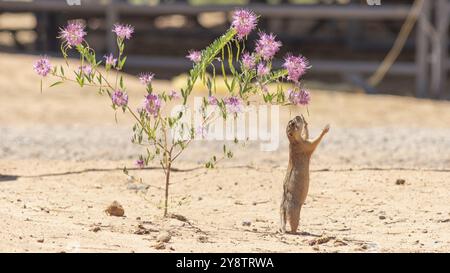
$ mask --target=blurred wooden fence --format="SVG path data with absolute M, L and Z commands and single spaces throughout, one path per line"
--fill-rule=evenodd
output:
M 181 15 L 192 18 L 206 12 L 220 12 L 227 13 L 235 9 L 235 5 L 190 5 L 183 1 L 175 1 L 151 6 L 147 5 L 132 5 L 125 1 L 113 0 L 106 4 L 99 3 L 105 1 L 82 1 L 80 5 L 68 5 L 66 1 L 60 0 L 37 0 L 30 2 L 8 1 L 0 0 L 0 14 L 4 12 L 34 12 L 38 17 L 37 31 L 41 50 L 50 50 L 56 48 L 51 44 L 58 30 L 55 26 L 54 15 L 65 14 L 67 18 L 89 18 L 94 17 L 103 18 L 106 24 L 105 29 L 109 30 L 114 23 L 125 17 L 135 17 L 152 18 L 163 15 Z M 416 80 L 416 93 L 417 97 L 449 98 L 450 93 L 447 84 L 450 62 L 448 53 L 449 39 L 450 0 L 426 0 L 419 17 L 413 45 L 416 54 L 413 61 L 398 61 L 389 69 L 389 75 L 401 75 L 414 76 Z M 349 20 L 353 22 L 356 30 L 358 22 L 365 21 L 385 22 L 386 20 L 403 22 L 411 10 L 411 5 L 401 1 L 383 1 L 381 6 L 372 6 L 356 1 L 346 5 L 297 5 L 289 4 L 271 5 L 261 4 L 262 1 L 251 1 L 248 7 L 264 18 L 283 20 L 296 19 L 317 20 L 316 28 L 324 20 Z M 380 61 L 359 59 L 357 60 L 333 60 L 313 59 L 314 72 L 321 73 L 335 73 L 352 75 L 362 79 L 361 75 L 373 73 L 378 68 Z M 170 56 L 152 56 L 135 54 L 128 57 L 128 65 L 135 67 L 157 67 L 163 69 L 187 68 L 191 65 L 183 58 Z M 111 52 L 115 46 L 115 39 L 111 31 L 105 31 L 103 35 L 106 41 L 105 52 Z M 0 31 L 18 31 L 13 29 L 4 29 L 0 27 Z M 73 4 L 77 0 L 67 0 Z M 391 46 L 393 41 L 388 41 Z M 352 41 L 358 43 L 364 41 Z

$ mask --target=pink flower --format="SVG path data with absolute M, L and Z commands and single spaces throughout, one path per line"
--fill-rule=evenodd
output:
M 261 77 L 265 76 L 270 72 L 270 68 L 263 63 L 259 63 L 257 67 L 257 75 Z
M 128 97 L 127 93 L 123 92 L 119 90 L 117 90 L 113 93 L 112 97 L 112 101 L 115 106 L 121 107 L 125 107 L 128 103 Z
M 120 24 L 114 24 L 112 32 L 113 32 L 121 39 L 127 39 L 127 40 L 131 38 L 133 33 L 134 33 L 134 27 L 130 25 Z
M 309 104 L 311 100 L 311 96 L 310 92 L 304 89 L 303 88 L 300 92 L 300 104 L 303 105 L 307 105 Z
M 300 55 L 298 56 L 294 56 L 289 54 L 285 57 L 285 61 L 283 65 L 284 68 L 287 69 L 288 73 L 288 80 L 290 80 L 296 83 L 299 81 L 300 77 L 304 75 L 309 67 L 309 63 L 307 59 L 304 57 Z
M 254 68 L 256 64 L 256 59 L 254 55 L 247 52 L 245 52 L 242 57 L 242 62 L 244 69 L 250 70 Z
M 116 57 L 115 59 L 112 53 L 108 54 L 110 55 L 106 55 L 104 56 L 107 67 L 108 66 L 114 67 L 116 65 L 117 61 Z
M 265 60 L 269 60 L 273 58 L 274 56 L 279 50 L 282 45 L 282 43 L 278 41 L 276 41 L 276 36 L 273 34 L 268 34 L 261 32 L 259 34 L 259 39 L 256 43 L 256 47 L 255 51 Z
M 179 99 L 180 97 L 180 96 L 177 91 L 173 90 L 168 94 L 168 96 L 171 100 L 175 99 Z
M 299 99 L 299 93 L 292 89 L 290 89 L 286 92 L 288 92 L 288 99 L 292 104 L 297 105 L 298 105 L 300 100 Z
M 90 76 L 92 74 L 93 70 L 91 66 L 92 65 L 84 65 L 79 67 L 79 72 L 84 74 L 85 75 Z
M 35 62 L 33 66 L 34 71 L 39 75 L 43 77 L 46 77 L 50 72 L 52 68 L 52 67 L 48 58 L 48 57 L 45 56 Z
M 232 96 L 230 97 L 225 99 L 225 102 L 224 100 L 227 110 L 227 112 L 233 114 L 241 112 L 242 110 L 241 100 L 237 97 L 236 96 Z
M 155 75 L 154 73 L 143 73 L 139 74 L 139 79 L 142 84 L 146 86 L 150 85 Z
M 161 101 L 159 97 L 157 95 L 153 94 L 148 94 L 145 99 L 144 102 L 144 108 L 147 112 L 150 116 L 151 115 L 156 118 L 158 116 L 160 108 L 161 108 Z
M 141 158 L 135 161 L 136 168 L 137 167 L 141 169 L 143 169 L 145 167 L 145 163 L 143 159 Z
M 211 105 L 216 106 L 218 103 L 218 101 L 216 97 L 214 96 L 209 96 L 208 99 L 208 104 Z
M 58 38 L 63 39 L 69 48 L 80 45 L 83 41 L 85 35 L 88 35 L 85 31 L 85 27 L 81 22 L 75 21 L 69 21 L 66 27 L 61 29 Z
M 307 105 L 309 104 L 311 100 L 311 96 L 309 91 L 304 89 L 302 89 L 299 91 L 298 91 L 290 89 L 288 91 L 288 99 L 292 104 L 297 105 Z
M 238 39 L 242 40 L 244 37 L 248 36 L 249 33 L 256 28 L 257 22 L 257 17 L 252 11 L 244 9 L 239 9 L 241 10 L 236 10 L 233 15 L 232 23 L 232 27 L 237 31 L 237 35 Z
M 188 55 L 186 57 L 190 60 L 195 63 L 199 63 L 201 60 L 201 52 L 199 51 L 194 50 L 190 50 L 188 53 Z

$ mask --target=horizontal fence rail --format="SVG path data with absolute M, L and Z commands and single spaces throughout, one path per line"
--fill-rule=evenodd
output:
M 416 95 L 420 97 L 447 98 L 450 94 L 447 88 L 448 71 L 450 70 L 450 60 L 448 56 L 450 5 L 450 0 L 426 0 L 416 27 L 415 56 L 415 62 L 396 62 L 389 71 L 389 75 L 416 76 Z M 94 1 L 83 1 L 81 5 L 74 5 L 70 6 L 64 1 L 55 1 L 45 0 L 28 2 L 0 0 L 0 12 L 12 12 L 61 13 L 89 16 L 97 16 L 105 18 L 106 27 L 110 28 L 122 16 L 135 16 L 152 17 L 164 15 L 175 15 L 194 16 L 208 12 L 229 12 L 235 9 L 237 5 L 189 5 L 185 3 L 177 3 L 153 5 L 133 5 L 118 1 L 105 5 L 99 4 Z M 278 5 L 250 4 L 245 6 L 265 18 L 276 19 L 307 19 L 312 20 L 331 19 L 361 21 L 384 21 L 388 20 L 403 21 L 407 18 L 411 10 L 411 5 L 403 4 L 389 4 L 384 0 L 382 6 L 375 6 L 351 4 L 345 5 L 298 5 L 286 4 Z M 312 60 L 315 73 L 349 73 L 353 74 L 372 73 L 376 70 L 381 62 L 364 60 L 358 61 L 330 60 Z M 178 68 L 189 68 L 191 64 L 183 58 L 177 57 L 166 57 L 143 55 L 129 55 L 128 64 L 134 67 L 156 66 L 169 69 Z M 115 39 L 110 31 L 106 31 L 105 37 L 108 51 L 115 47 Z M 435 15 L 431 17 L 433 9 Z

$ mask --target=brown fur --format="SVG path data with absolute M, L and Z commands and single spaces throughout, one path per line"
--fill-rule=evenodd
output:
M 324 136 L 329 130 L 329 124 L 324 128 L 320 136 L 313 140 L 309 140 L 309 135 L 308 124 L 303 116 L 297 116 L 289 122 L 286 131 L 287 136 L 289 140 L 289 161 L 286 176 L 283 183 L 283 193 L 280 212 L 281 220 L 281 231 L 286 233 L 286 221 L 290 223 L 291 233 L 296 233 L 299 224 L 301 208 L 306 199 L 309 187 L 309 165 L 311 156 L 321 141 Z

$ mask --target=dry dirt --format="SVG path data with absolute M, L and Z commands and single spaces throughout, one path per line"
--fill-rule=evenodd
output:
M 172 177 L 170 208 L 171 218 L 162 218 L 163 174 L 155 162 L 149 170 L 131 170 L 132 179 L 121 172 L 124 165 L 132 169 L 134 160 L 141 151 L 129 143 L 131 122 L 130 117 L 119 114 L 117 123 L 107 100 L 90 89 L 80 89 L 72 85 L 61 85 L 40 94 L 39 81 L 30 68 L 34 57 L 0 54 L 0 219 L 0 252 L 9 252 L 235 252 L 449 252 L 450 246 L 450 103 L 389 96 L 374 96 L 318 90 L 312 90 L 313 100 L 309 118 L 313 137 L 325 124 L 330 123 L 332 129 L 313 157 L 310 192 L 301 216 L 300 235 L 282 235 L 277 233 L 282 182 L 287 162 L 286 141 L 283 134 L 279 150 L 269 153 L 260 152 L 258 143 L 250 143 L 245 148 L 235 147 L 236 159 L 224 162 L 214 170 L 197 168 L 207 152 L 222 147 L 218 142 L 196 142 L 178 163 Z M 143 91 L 136 80 L 126 77 L 133 106 L 141 102 Z M 111 216 L 104 212 L 116 200 L 126 210 L 123 217 Z M 169 90 L 176 84 L 160 80 L 156 85 L 157 90 Z M 282 126 L 298 109 L 285 110 L 280 117 Z

